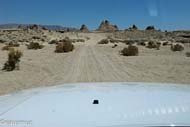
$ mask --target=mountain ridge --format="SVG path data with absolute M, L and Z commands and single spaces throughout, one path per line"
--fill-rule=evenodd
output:
M 49 25 L 37 24 L 38 26 L 43 27 L 49 30 L 57 30 L 55 31 L 64 30 L 79 30 L 77 28 L 71 27 L 64 27 L 60 25 Z M 23 26 L 24 27 L 33 25 L 35 24 L 21 24 L 17 23 L 19 24 L 15 23 L 9 23 L 5 24 L 0 24 L 0 29 L 11 29 L 18 28 L 18 26 Z

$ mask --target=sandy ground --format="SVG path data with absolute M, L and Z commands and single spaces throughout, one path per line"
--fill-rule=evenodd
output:
M 91 33 L 71 34 L 66 35 L 72 38 L 73 37 L 90 37 L 90 39 L 84 43 L 80 42 L 75 44 L 75 51 L 68 53 L 54 53 L 55 45 L 46 45 L 44 49 L 38 50 L 27 50 L 25 46 L 20 46 L 24 53 L 24 56 L 21 58 L 20 69 L 19 71 L 6 72 L 0 71 L 0 94 L 4 94 L 6 93 L 28 88 L 43 86 L 47 86 L 67 83 L 86 82 L 158 82 L 175 83 L 190 84 L 190 58 L 185 56 L 186 51 L 190 51 L 190 47 L 186 47 L 184 51 L 180 52 L 172 52 L 169 46 L 163 47 L 162 46 L 160 50 L 148 49 L 139 45 L 140 52 L 139 56 L 130 57 L 120 56 L 119 51 L 127 45 L 120 43 L 118 44 L 119 46 L 115 48 L 111 48 L 113 44 L 102 45 L 98 45 L 97 42 L 102 39 L 105 38 L 105 34 L 101 33 Z M 1 69 L 7 58 L 7 51 L 0 51 L 0 67 Z M 52 35 L 52 38 L 60 37 L 60 35 Z

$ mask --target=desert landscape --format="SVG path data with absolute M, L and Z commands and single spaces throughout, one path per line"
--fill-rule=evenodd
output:
M 97 30 L 91 32 L 86 25 L 82 25 L 79 30 L 70 30 L 60 31 L 52 30 L 36 25 L 26 26 L 28 27 L 19 26 L 13 29 L 0 29 L 0 69 L 0 95 L 5 94 L 10 92 L 14 92 L 19 90 L 37 87 L 43 87 L 67 83 L 90 82 L 148 82 L 167 83 L 190 84 L 190 31 L 164 31 L 158 30 L 153 26 L 149 26 L 144 30 L 140 30 L 134 25 L 125 30 L 119 30 L 116 25 L 112 25 L 109 21 L 106 20 L 101 22 Z M 10 58 L 9 60 L 11 50 L 13 52 L 18 51 L 22 53 L 15 63 L 19 64 L 19 68 L 14 67 L 10 69 Z

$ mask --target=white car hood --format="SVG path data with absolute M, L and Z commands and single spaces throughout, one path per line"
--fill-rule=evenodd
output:
M 6 95 L 0 97 L 0 127 L 10 127 L 12 123 L 17 127 L 29 126 L 30 127 L 97 127 L 113 127 L 136 126 L 158 126 L 162 125 L 166 126 L 175 125 L 190 125 L 190 86 L 186 85 L 147 83 L 80 83 L 78 84 L 68 84 L 51 87 L 26 90 Z M 98 100 L 100 104 L 93 104 L 93 100 Z

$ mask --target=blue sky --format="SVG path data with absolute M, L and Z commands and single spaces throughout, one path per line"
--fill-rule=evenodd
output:
M 190 29 L 190 0 L 1 0 L 0 5 L 0 24 L 9 23 L 22 23 L 26 24 L 30 23 L 43 24 L 53 24 L 66 26 L 73 27 L 79 27 L 83 24 L 85 24 L 91 29 L 96 29 L 99 25 L 102 20 L 107 19 L 113 24 L 117 24 L 119 28 L 123 29 L 127 28 L 133 24 L 136 24 L 140 29 L 144 29 L 147 25 L 154 25 L 158 28 L 163 30 Z

